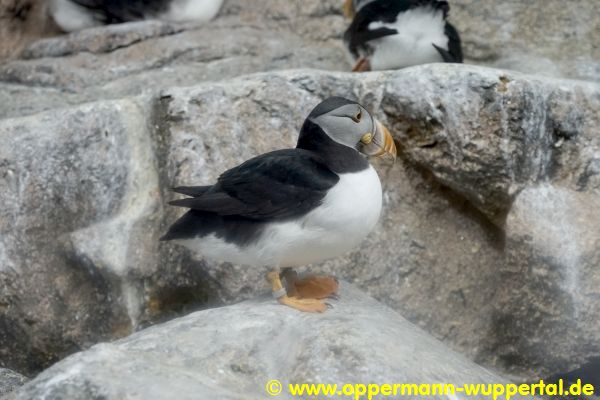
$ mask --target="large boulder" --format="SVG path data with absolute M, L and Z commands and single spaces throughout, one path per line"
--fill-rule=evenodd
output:
M 353 75 L 310 72 L 266 74 L 234 81 L 166 91 L 153 100 L 142 98 L 98 102 L 70 109 L 51 111 L 35 116 L 2 121 L 5 214 L 14 216 L 2 229 L 3 283 L 2 302 L 10 305 L 2 310 L 2 350 L 7 364 L 32 372 L 64 355 L 102 339 L 122 336 L 137 328 L 190 309 L 248 299 L 267 290 L 263 270 L 211 262 L 169 243 L 160 245 L 157 240 L 180 210 L 161 206 L 173 197 L 166 189 L 172 185 L 211 182 L 223 171 L 250 157 L 274 149 L 292 146 L 305 114 L 324 97 L 334 94 L 359 97 L 375 110 L 379 105 L 371 90 L 384 84 L 392 75 L 373 75 L 366 82 Z M 487 322 L 479 317 L 483 307 L 489 307 L 490 294 L 475 290 L 491 278 L 501 254 L 493 244 L 498 231 L 466 203 L 403 163 L 379 165 L 386 192 L 386 209 L 381 225 L 361 248 L 345 257 L 311 268 L 353 280 L 370 293 L 473 355 L 477 353 L 472 346 Z M 462 265 L 476 265 L 483 260 L 484 268 L 464 269 Z M 453 310 L 461 309 L 460 319 Z
M 564 371 L 584 363 L 600 353 L 600 343 L 598 335 L 600 328 L 599 308 L 600 300 L 599 284 L 600 250 L 600 193 L 573 190 L 548 183 L 527 187 L 516 197 L 506 222 L 506 267 L 501 271 L 502 285 L 495 303 L 494 316 L 497 328 L 502 334 L 489 345 L 498 358 L 502 358 L 510 363 L 540 370 Z
M 283 391 L 277 398 L 291 398 L 287 384 L 310 383 L 338 384 L 340 392 L 345 384 L 381 384 L 410 383 L 418 385 L 447 383 L 456 385 L 501 383 L 505 381 L 451 350 L 408 322 L 390 309 L 365 296 L 361 291 L 344 283 L 340 290 L 341 300 L 333 302 L 335 306 L 322 315 L 304 314 L 279 305 L 272 298 L 250 301 L 232 306 L 203 311 L 144 330 L 117 342 L 97 345 L 87 351 L 71 356 L 45 371 L 17 392 L 13 399 L 67 398 L 73 400 L 115 399 L 130 398 L 159 399 L 175 398 L 180 399 L 216 398 L 223 399 L 260 399 L 268 397 L 265 389 L 267 382 L 275 379 L 281 382 Z M 419 398 L 418 393 L 413 393 L 405 398 Z M 449 398 L 440 394 L 431 398 Z
M 396 75 L 370 75 L 368 81 L 353 75 L 303 71 L 254 76 L 225 83 L 214 83 L 186 89 L 169 89 L 156 97 L 106 101 L 0 122 L 5 174 L 4 206 L 13 218 L 3 227 L 4 270 L 0 273 L 7 288 L 3 293 L 2 325 L 5 341 L 0 339 L 5 364 L 33 372 L 73 351 L 103 339 L 123 336 L 135 329 L 191 309 L 240 301 L 267 291 L 263 270 L 212 262 L 169 243 L 159 245 L 157 239 L 177 216 L 178 209 L 162 207 L 173 196 L 166 189 L 173 185 L 211 182 L 223 171 L 256 154 L 293 145 L 304 116 L 323 98 L 335 94 L 359 98 L 376 111 L 380 100 L 376 90 Z M 501 258 L 501 251 L 495 246 L 498 230 L 467 203 L 403 163 L 378 165 L 385 188 L 385 213 L 375 233 L 354 254 L 309 269 L 329 273 L 350 280 L 473 357 L 477 355 L 477 346 L 489 320 L 480 316 L 490 309 L 491 292 L 477 290 L 491 280 Z M 483 264 L 477 268 L 462 267 Z
M 277 0 L 260 1 L 260 5 L 242 0 L 230 0 L 225 3 L 217 19 L 208 24 L 144 21 L 94 28 L 34 42 L 23 51 L 20 58 L 0 65 L 0 99 L 5 104 L 0 109 L 0 117 L 23 115 L 57 107 L 106 98 L 111 99 L 169 87 L 194 85 L 200 82 L 226 79 L 249 73 L 291 68 L 314 68 L 330 70 L 348 70 L 348 65 L 340 38 L 345 24 L 336 0 L 310 0 L 299 3 Z
M 437 180 L 466 198 L 504 232 L 503 251 L 505 258 L 492 285 L 496 293 L 490 327 L 494 327 L 480 350 L 480 357 L 493 359 L 507 367 L 550 371 L 577 365 L 600 351 L 598 346 L 600 321 L 598 292 L 600 257 L 600 216 L 596 211 L 600 205 L 600 141 L 596 129 L 600 122 L 600 85 L 580 81 L 556 81 L 501 71 L 449 66 L 435 66 L 404 71 L 386 86 L 382 105 L 408 159 L 435 176 Z
M 0 24 L 0 62 L 11 57 L 17 57 L 22 49 L 32 42 L 38 39 L 58 34 L 59 32 L 58 28 L 52 19 L 48 18 L 48 14 L 47 10 L 49 1 L 43 0 L 0 0 L 0 15 L 2 19 L 2 24 Z
M 93 344 L 100 338 L 109 338 L 129 333 L 134 325 L 136 305 L 143 297 L 135 291 L 142 286 L 139 273 L 133 283 L 129 285 L 129 278 L 136 271 L 143 271 L 155 245 L 152 237 L 146 234 L 154 212 L 159 208 L 158 175 L 154 166 L 153 143 L 149 134 L 146 105 L 129 100 L 91 104 L 68 110 L 55 111 L 24 118 L 3 120 L 0 124 L 0 185 L 2 191 L 0 230 L 0 351 L 2 362 L 26 371 L 33 371 L 83 346 Z
M 598 25 L 600 14 L 595 0 L 580 0 L 571 3 L 566 8 L 564 0 L 534 0 L 530 1 L 510 0 L 452 0 L 450 18 L 461 34 L 465 54 L 469 63 L 473 63 L 515 70 L 538 75 L 595 81 L 600 80 L 600 48 L 596 45 L 600 40 L 600 29 Z
M 527 325 L 530 318 L 538 318 L 540 301 L 536 290 L 526 289 L 518 296 L 507 294 L 506 285 L 534 283 L 519 251 L 540 260 L 549 255 L 534 245 L 542 239 L 519 227 L 532 227 L 532 221 L 517 225 L 518 217 L 538 218 L 533 211 L 518 211 L 511 198 L 548 180 L 553 187 L 577 192 L 579 186 L 566 187 L 566 182 L 580 182 L 581 171 L 589 171 L 576 201 L 588 204 L 596 198 L 594 168 L 564 161 L 567 153 L 575 160 L 593 160 L 594 148 L 587 127 L 596 112 L 594 87 L 563 81 L 542 81 L 527 76 L 477 67 L 435 65 L 397 72 L 362 75 L 308 71 L 269 73 L 121 100 L 105 101 L 0 122 L 4 175 L 3 206 L 12 217 L 2 228 L 3 283 L 2 304 L 3 350 L 7 364 L 33 371 L 73 351 L 103 339 L 122 336 L 138 328 L 188 310 L 247 299 L 267 291 L 263 269 L 216 263 L 172 244 L 156 241 L 181 210 L 162 206 L 174 196 L 166 189 L 173 185 L 210 183 L 223 171 L 248 158 L 270 150 L 292 146 L 305 114 L 323 98 L 334 94 L 357 98 L 391 126 L 402 146 L 404 162 L 376 164 L 384 183 L 384 212 L 378 228 L 355 253 L 308 269 L 348 279 L 459 350 L 484 363 L 508 368 L 517 373 L 553 372 L 555 364 L 575 362 L 593 354 L 578 339 L 577 332 L 589 332 L 589 344 L 595 340 L 596 298 L 583 296 L 586 318 L 573 318 L 570 292 L 576 288 L 562 282 L 567 273 L 547 274 L 547 285 L 557 290 L 546 297 L 557 301 L 553 317 L 541 316 L 548 324 L 577 321 L 559 356 L 544 364 L 545 353 L 534 344 L 559 337 L 539 324 Z M 583 115 L 574 126 L 567 118 L 560 121 L 576 140 L 563 140 L 559 147 L 550 145 L 542 127 L 554 127 L 561 109 L 536 114 L 560 94 L 568 97 L 569 92 L 578 94 L 577 112 Z M 585 270 L 591 286 L 598 278 L 594 228 L 578 228 L 585 242 Z M 556 167 L 541 170 L 562 172 L 548 177 L 538 174 L 525 154 L 550 162 Z M 503 103 L 517 101 L 526 90 L 534 99 L 503 108 Z M 513 177 L 505 153 L 519 161 Z M 504 139 L 504 119 L 515 133 Z M 593 213 L 571 221 L 593 220 Z M 535 202 L 523 201 L 524 210 L 535 206 Z M 526 305 L 522 313 L 514 313 L 514 308 Z M 504 220 L 510 211 L 516 219 Z
M 226 0 L 218 18 L 207 24 L 148 21 L 95 28 L 38 41 L 25 48 L 18 59 L 0 65 L 0 117 L 23 115 L 52 108 L 105 98 L 116 98 L 140 93 L 145 90 L 194 85 L 201 81 L 225 79 L 247 73 L 292 68 L 312 68 L 348 71 L 351 67 L 341 39 L 348 22 L 341 16 L 342 0 L 306 0 L 298 3 L 285 0 Z M 600 56 L 596 44 L 600 39 L 597 24 L 598 11 L 594 0 L 580 0 L 574 7 L 565 7 L 562 0 L 537 0 L 533 2 L 482 0 L 453 0 L 451 19 L 461 33 L 467 62 L 557 77 L 596 80 L 600 79 Z M 547 29 L 557 25 L 561 29 Z
M 434 65 L 395 72 L 360 75 L 315 71 L 273 72 L 232 79 L 241 74 L 297 67 L 348 70 L 341 38 L 346 23 L 341 15 L 341 1 L 228 0 L 218 19 L 205 26 L 151 21 L 94 29 L 37 42 L 26 48 L 19 59 L 0 64 L 0 158 L 0 364 L 33 373 L 68 354 L 190 310 L 247 299 L 267 290 L 261 270 L 213 262 L 170 244 L 158 244 L 157 239 L 179 214 L 163 205 L 174 197 L 165 189 L 172 185 L 210 183 L 224 170 L 265 151 L 292 146 L 304 116 L 323 98 L 334 94 L 357 98 L 391 126 L 403 151 L 397 165 L 377 164 L 385 189 L 385 211 L 379 226 L 358 251 L 309 269 L 344 277 L 473 359 L 523 374 L 553 372 L 597 354 L 597 323 L 598 241 L 596 207 L 600 187 L 598 147 L 600 92 L 597 84 L 535 77 L 499 70 L 464 66 Z M 596 8 L 593 0 L 581 0 L 572 8 L 557 0 L 530 2 L 454 0 L 452 19 L 462 33 L 467 60 L 524 71 L 583 79 L 598 78 Z
M 383 106 L 391 121 L 406 155 L 414 162 L 432 172 L 438 180 L 465 196 L 493 221 L 501 225 L 514 197 L 525 187 L 550 180 L 572 190 L 596 192 L 600 189 L 600 140 L 595 130 L 600 122 L 600 85 L 588 82 L 545 79 L 497 70 L 474 68 L 457 68 L 451 64 L 406 70 L 387 86 Z

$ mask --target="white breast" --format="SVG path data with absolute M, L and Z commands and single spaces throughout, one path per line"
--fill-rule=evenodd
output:
M 203 238 L 183 241 L 180 243 L 209 258 L 246 265 L 275 267 L 300 266 L 340 256 L 355 248 L 375 226 L 379 218 L 382 205 L 382 191 L 379 178 L 375 170 L 370 165 L 367 170 L 356 173 L 342 174 L 338 183 L 328 192 L 321 205 L 303 217 L 292 221 L 269 224 L 259 239 L 254 243 L 243 248 L 227 243 L 213 235 Z
M 223 0 L 171 0 L 167 11 L 159 15 L 150 15 L 143 9 L 139 10 L 140 14 L 145 16 L 148 19 L 155 19 L 175 21 L 190 21 L 207 22 L 213 19 L 220 10 Z M 52 16 L 57 24 L 66 32 L 71 32 L 102 25 L 102 23 L 94 18 L 94 12 L 86 8 L 73 3 L 69 0 L 52 0 L 50 8 Z
M 379 70 L 403 68 L 409 66 L 443 61 L 442 57 L 432 44 L 448 51 L 448 39 L 445 33 L 445 23 L 442 10 L 436 11 L 428 7 L 419 7 L 399 14 L 397 20 L 393 23 L 374 22 L 369 25 L 369 29 L 373 30 L 381 27 L 385 27 L 397 30 L 397 34 L 384 37 L 370 42 L 374 48 L 374 52 L 370 60 L 372 69 Z
M 70 0 L 52 0 L 50 4 L 50 11 L 53 18 L 57 25 L 65 32 L 71 32 L 93 27 L 102 25 L 100 22 L 95 20 L 92 13 L 87 9 L 71 2 Z
M 207 22 L 213 19 L 220 10 L 223 0 L 172 0 L 168 13 L 164 17 L 164 19 L 175 21 L 190 21 Z

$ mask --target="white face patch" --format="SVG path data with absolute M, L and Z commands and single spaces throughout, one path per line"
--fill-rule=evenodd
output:
M 371 30 L 383 27 L 398 30 L 397 34 L 384 37 L 369 42 L 374 48 L 374 52 L 370 59 L 372 70 L 396 69 L 416 65 L 443 61 L 442 57 L 432 44 L 448 51 L 448 38 L 445 33 L 445 23 L 442 10 L 435 10 L 430 7 L 419 7 L 399 14 L 397 20 L 393 23 L 372 22 L 369 26 Z
M 369 112 L 361 106 L 357 104 L 348 104 L 312 119 L 331 139 L 345 146 L 356 149 L 357 144 L 366 133 L 374 133 L 373 119 Z

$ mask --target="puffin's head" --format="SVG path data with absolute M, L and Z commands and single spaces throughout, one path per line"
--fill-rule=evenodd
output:
M 330 97 L 315 107 L 309 115 L 307 120 L 318 126 L 329 138 L 338 143 L 356 150 L 369 157 L 377 157 L 389 155 L 396 159 L 396 147 L 389 130 L 378 121 L 359 103 L 340 97 Z

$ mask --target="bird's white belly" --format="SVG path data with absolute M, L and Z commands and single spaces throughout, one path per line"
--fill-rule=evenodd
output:
M 328 192 L 321 205 L 303 217 L 291 221 L 269 224 L 258 240 L 244 247 L 240 247 L 211 235 L 201 238 L 182 241 L 181 243 L 207 257 L 212 259 L 254 266 L 270 266 L 275 267 L 300 266 L 340 256 L 356 247 L 376 225 L 380 215 L 382 204 L 382 191 L 379 178 L 374 168 L 370 167 L 366 170 L 356 173 L 340 175 L 340 181 Z
M 190 21 L 207 22 L 213 19 L 220 10 L 223 0 L 172 0 L 168 11 L 165 16 L 160 18 L 175 21 Z
M 396 69 L 410 66 L 443 61 L 442 57 L 432 44 L 448 51 L 448 39 L 445 33 L 445 23 L 442 12 L 435 12 L 429 8 L 419 8 L 401 13 L 395 23 L 387 23 L 375 22 L 370 24 L 369 29 L 384 27 L 398 30 L 397 34 L 374 40 L 370 43 L 375 49 L 370 59 L 371 69 L 376 70 Z
M 143 9 L 139 10 L 141 15 L 148 19 L 155 19 L 177 21 L 191 21 L 206 22 L 212 20 L 220 10 L 223 0 L 172 0 L 169 5 L 168 10 L 158 15 L 150 15 Z M 94 18 L 94 12 L 76 4 L 68 0 L 52 0 L 50 10 L 55 21 L 65 32 L 71 32 L 102 25 L 102 23 Z
M 73 3 L 69 0 L 53 0 L 50 4 L 50 10 L 54 20 L 63 31 L 71 32 L 93 27 L 102 25 L 100 22 L 95 20 L 92 13 L 83 7 Z

